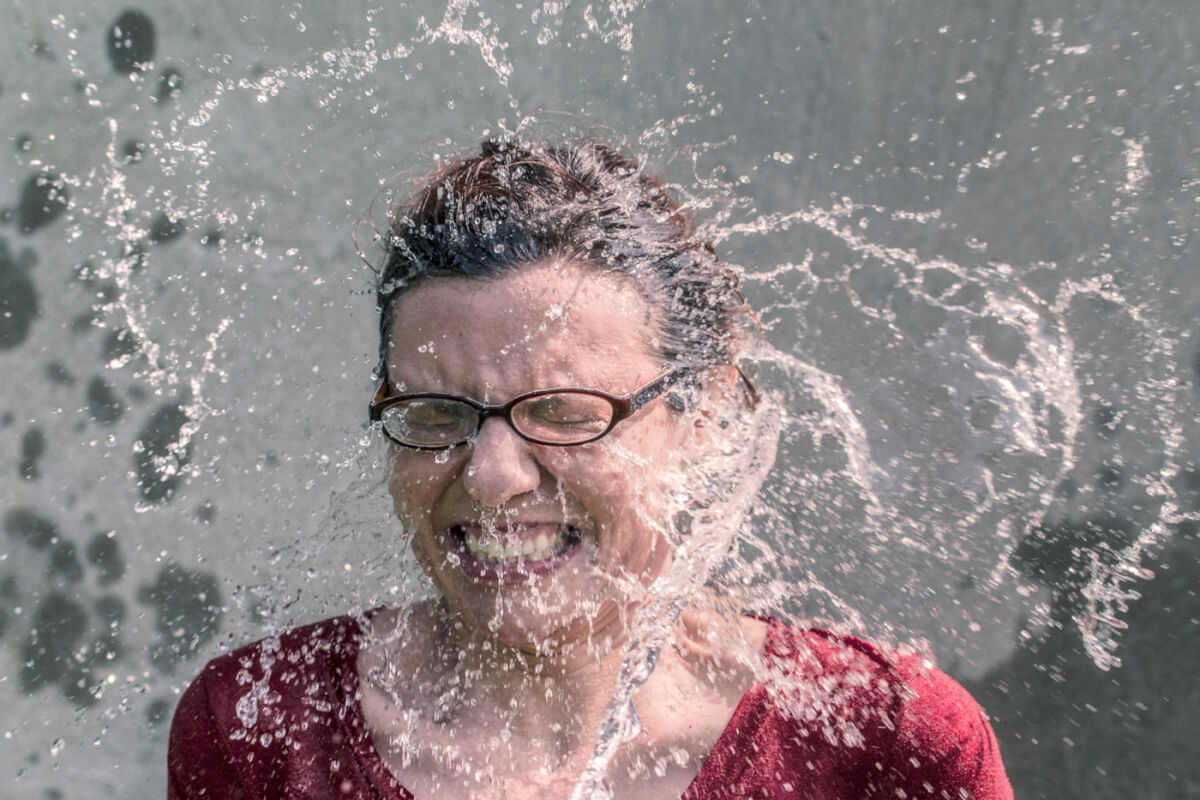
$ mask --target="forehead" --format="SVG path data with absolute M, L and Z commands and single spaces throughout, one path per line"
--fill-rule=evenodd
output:
M 634 387 L 631 380 L 656 374 L 654 352 L 656 328 L 653 312 L 637 288 L 627 278 L 561 261 L 544 261 L 521 267 L 499 278 L 479 279 L 459 277 L 431 278 L 397 299 L 388 358 L 389 377 L 409 390 L 481 393 L 514 393 L 555 385 L 578 385 L 625 391 Z

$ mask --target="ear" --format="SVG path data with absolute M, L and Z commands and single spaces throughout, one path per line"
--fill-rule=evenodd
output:
M 738 374 L 735 367 L 715 367 L 706 374 L 704 382 L 697 388 L 697 401 L 693 408 L 685 413 L 692 428 L 693 441 L 702 444 L 723 427 L 723 422 L 734 406 L 732 402 L 734 392 L 738 391 Z

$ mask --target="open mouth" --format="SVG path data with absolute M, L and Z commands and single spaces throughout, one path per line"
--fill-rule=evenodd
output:
M 515 582 L 550 573 L 567 562 L 582 542 L 582 532 L 577 526 L 563 523 L 525 523 L 488 528 L 475 524 L 452 525 L 449 530 L 460 570 L 474 580 L 501 583 Z

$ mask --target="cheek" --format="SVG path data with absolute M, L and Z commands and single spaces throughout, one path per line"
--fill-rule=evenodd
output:
M 576 448 L 558 448 L 556 452 L 545 453 L 541 463 L 556 488 L 584 505 L 588 513 L 593 516 L 608 517 L 628 506 L 632 500 L 629 491 L 632 475 L 642 471 L 633 465 L 633 459 L 603 442 Z
M 416 520 L 428 516 L 437 498 L 442 494 L 452 478 L 453 471 L 449 463 L 442 465 L 436 464 L 428 454 L 400 451 L 393 457 L 388 485 L 395 512 L 401 518 Z
M 588 514 L 604 525 L 625 528 L 643 516 L 648 510 L 662 506 L 661 495 L 666 485 L 661 479 L 664 472 L 657 460 L 646 453 L 634 451 L 623 443 L 598 443 L 593 447 L 581 448 L 569 458 L 548 458 L 544 463 L 560 488 L 583 505 Z
M 604 463 L 595 465 L 596 472 L 604 477 L 604 484 L 612 490 L 630 498 L 648 498 L 667 487 L 681 476 L 689 443 L 684 431 L 673 416 L 667 417 L 665 413 L 632 428 L 625 435 L 606 444 L 600 460 Z
M 388 483 L 388 489 L 393 501 L 393 508 L 398 516 L 406 516 L 408 510 L 411 506 L 411 492 L 414 482 L 411 478 L 409 471 L 405 469 L 398 462 L 393 461 Z

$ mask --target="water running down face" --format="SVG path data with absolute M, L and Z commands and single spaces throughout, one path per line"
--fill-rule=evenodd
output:
M 507 644 L 538 650 L 618 636 L 631 600 L 670 565 L 672 555 L 666 497 L 698 432 L 691 417 L 674 411 L 659 397 L 597 442 L 571 447 L 542 446 L 521 439 L 502 418 L 488 418 L 473 441 L 442 453 L 395 447 L 390 488 L 397 514 L 411 530 L 414 553 L 457 617 Z M 558 260 L 543 260 L 492 279 L 441 277 L 421 282 L 397 300 L 386 368 L 394 391 L 448 392 L 487 402 L 503 402 L 523 392 L 550 387 L 581 387 L 625 395 L 663 372 L 662 362 L 653 356 L 657 326 L 648 302 L 626 279 Z

